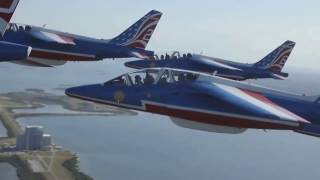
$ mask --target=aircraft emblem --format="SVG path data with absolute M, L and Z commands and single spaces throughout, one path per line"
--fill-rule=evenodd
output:
M 116 91 L 114 94 L 114 100 L 119 104 L 124 101 L 125 97 L 125 94 L 121 91 Z

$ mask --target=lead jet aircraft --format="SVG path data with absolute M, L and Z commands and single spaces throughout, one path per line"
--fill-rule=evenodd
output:
M 99 39 L 82 36 L 35 26 L 10 23 L 2 39 L 4 41 L 32 47 L 32 50 L 29 57 L 25 59 L 17 61 L 7 61 L 23 65 L 48 67 L 62 65 L 69 61 L 95 61 L 110 58 L 128 58 L 132 57 L 145 58 L 153 55 L 153 52 L 145 50 L 146 47 L 163 13 L 153 10 L 146 15 L 118 36 L 112 39 L 108 40 Z M 20 0 L 6 0 L 1 2 L 5 5 L 14 2 L 16 5 Z M 12 8 L 12 13 L 15 11 Z M 8 19 L 4 19 L 8 22 Z
M 304 96 L 249 84 L 245 82 L 241 82 L 213 76 L 196 72 L 166 68 L 162 69 L 156 68 L 150 68 L 122 75 L 114 79 L 102 84 L 96 84 L 71 88 L 66 90 L 66 95 L 76 98 L 99 103 L 141 111 L 170 116 L 173 122 L 182 127 L 212 132 L 237 134 L 244 132 L 249 128 L 258 129 L 292 130 L 296 132 L 319 137 L 320 135 L 320 97 Z
M 31 52 L 31 47 L 19 44 L 12 43 L 3 41 L 0 41 L 0 62 L 5 61 L 10 61 L 23 60 L 27 58 Z M 8 24 L 11 19 L 14 12 L 18 4 L 19 0 L 4 0 L 0 1 L 0 38 L 2 38 L 6 30 Z
M 147 60 L 143 59 L 129 62 L 125 63 L 126 66 L 137 69 L 141 69 L 153 67 L 166 67 L 173 68 L 196 71 L 212 74 L 216 74 L 218 76 L 236 80 L 256 79 L 269 78 L 278 79 L 282 80 L 287 78 L 289 74 L 287 73 L 283 73 L 282 70 L 290 55 L 295 45 L 295 43 L 291 41 L 286 41 L 286 42 L 269 54 L 264 58 L 260 61 L 254 64 L 246 64 L 229 61 L 218 58 L 210 57 L 201 55 L 197 55 L 185 54 L 182 56 L 177 52 L 173 53 L 171 56 L 167 54 L 167 55 L 160 58 L 156 56 L 151 60 Z

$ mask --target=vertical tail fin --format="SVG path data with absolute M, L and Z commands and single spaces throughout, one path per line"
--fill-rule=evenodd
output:
M 264 58 L 262 60 L 255 64 L 255 68 L 256 67 L 264 69 L 267 69 L 273 72 L 281 72 L 290 55 L 292 51 L 295 46 L 295 42 L 291 41 L 286 41 L 286 42 L 269 54 Z
M 152 36 L 152 35 L 158 24 L 163 13 L 153 10 L 146 15 L 125 31 L 121 34 L 115 38 L 110 41 L 111 44 L 126 46 L 134 48 L 140 48 L 145 49 L 148 43 Z
M 0 0 L 0 32 L 2 36 L 3 36 L 10 21 L 19 2 L 19 0 Z

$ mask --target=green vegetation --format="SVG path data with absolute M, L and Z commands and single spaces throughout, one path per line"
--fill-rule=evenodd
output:
M 74 176 L 76 180 L 92 180 L 94 179 L 81 172 L 78 165 L 79 163 L 78 158 L 75 156 L 69 160 L 65 161 L 63 164 L 63 166 L 69 170 Z

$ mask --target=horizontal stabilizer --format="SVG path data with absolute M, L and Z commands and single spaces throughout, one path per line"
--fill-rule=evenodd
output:
M 296 130 L 296 132 L 303 134 L 312 136 L 316 137 L 320 137 L 320 125 L 308 124 L 304 124 L 304 126 L 300 129 Z
M 287 79 L 289 75 L 285 73 L 279 74 L 273 73 L 271 72 L 270 74 L 273 79 L 280 80 L 286 80 Z
M 141 59 L 147 60 L 154 56 L 154 52 L 153 51 L 149 51 L 141 49 L 133 49 L 129 50 L 129 51 L 128 55 L 134 57 Z

